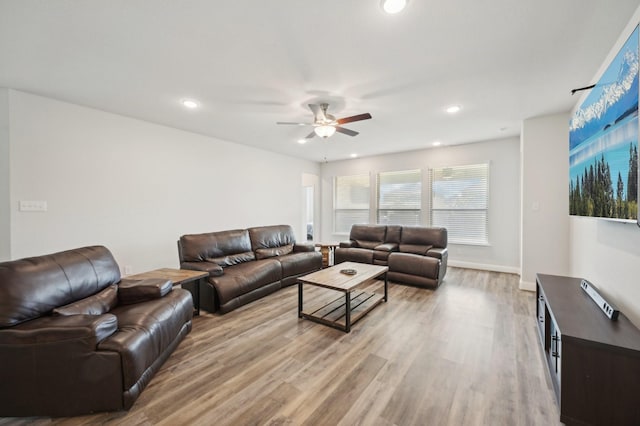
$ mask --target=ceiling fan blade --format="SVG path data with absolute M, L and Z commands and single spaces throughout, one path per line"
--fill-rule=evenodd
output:
M 335 126 L 336 131 L 344 134 L 350 136 L 355 136 L 359 134 L 360 133 L 352 130 L 337 126 Z
M 310 139 L 315 137 L 316 135 L 315 131 L 312 131 L 310 134 L 305 137 L 305 139 Z
M 308 104 L 309 109 L 310 108 L 314 115 L 316 123 L 318 121 L 322 121 L 326 120 L 326 117 L 324 112 L 320 105 L 314 104 Z
M 343 118 L 337 120 L 335 121 L 339 124 L 343 124 L 358 121 L 364 120 L 372 118 L 371 114 L 367 113 L 363 113 L 365 114 L 361 114 Z
M 276 124 L 281 125 L 297 125 L 304 126 L 311 125 L 310 123 L 306 123 L 292 122 L 276 122 Z

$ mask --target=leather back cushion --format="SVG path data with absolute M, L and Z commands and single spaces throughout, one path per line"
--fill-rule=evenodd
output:
M 256 259 L 262 259 L 272 257 L 280 256 L 290 254 L 293 250 L 293 244 L 289 244 L 280 247 L 268 248 L 260 248 L 256 250 Z
M 385 243 L 397 243 L 397 244 L 401 242 L 401 236 L 402 226 L 396 225 L 389 225 L 387 227 L 385 239 Z
M 273 226 L 267 226 L 250 228 L 248 230 L 251 242 L 251 249 L 256 252 L 260 249 L 267 249 L 283 247 L 289 245 L 293 246 L 295 243 L 295 239 L 292 227 L 288 225 L 277 225 Z
M 96 294 L 64 306 L 53 309 L 53 315 L 101 315 L 110 311 L 118 302 L 118 286 L 114 283 Z
M 404 245 L 431 246 L 439 248 L 447 248 L 447 232 L 446 228 L 426 227 L 404 226 L 401 235 L 401 246 Z
M 357 224 L 352 226 L 350 233 L 350 240 L 355 240 L 358 247 L 363 248 L 372 249 L 379 245 L 384 243 L 385 239 L 387 226 L 383 225 L 359 225 Z
M 249 261 L 252 261 L 256 259 L 254 252 L 250 251 L 247 252 L 239 253 L 223 256 L 212 258 L 206 258 L 205 261 L 215 263 L 224 268 L 225 267 L 230 266 Z
M 35 257 L 0 263 L 0 328 L 7 327 L 50 313 L 55 308 L 75 302 L 97 293 L 107 287 L 120 281 L 120 273 L 118 265 L 109 250 L 102 246 L 91 246 Z
M 182 261 L 187 262 L 205 261 L 208 259 L 225 259 L 226 257 L 241 254 L 252 251 L 249 238 L 249 234 L 247 230 L 237 229 L 239 230 L 232 230 L 199 234 L 183 235 L 180 239 L 181 252 L 183 257 Z M 215 263 L 224 264 L 225 260 L 221 260 L 222 263 L 216 261 Z M 240 256 L 237 260 L 241 261 L 244 257 Z

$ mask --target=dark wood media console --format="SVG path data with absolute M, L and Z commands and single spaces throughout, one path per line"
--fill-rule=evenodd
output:
M 640 331 L 621 313 L 616 321 L 610 320 L 580 287 L 581 279 L 559 276 L 537 274 L 537 315 L 540 337 L 560 411 L 560 420 L 568 425 L 640 425 Z

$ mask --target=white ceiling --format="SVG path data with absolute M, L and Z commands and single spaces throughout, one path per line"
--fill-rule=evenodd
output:
M 436 139 L 448 145 L 519 135 L 521 119 L 570 110 L 578 99 L 569 90 L 589 84 L 639 4 L 640 0 L 410 0 L 408 8 L 398 15 L 385 15 L 378 0 L 236 0 L 227 2 L 206 0 L 0 0 L 0 85 L 314 161 L 345 159 L 353 152 L 362 156 L 430 147 Z M 356 138 L 338 134 L 326 140 L 315 138 L 304 146 L 295 142 L 310 133 L 311 127 L 277 126 L 275 121 L 313 121 L 307 103 L 330 102 L 329 112 L 340 118 L 369 111 L 374 119 L 344 125 L 361 133 Z M 179 101 L 185 97 L 199 100 L 203 106 L 195 111 L 184 110 Z M 461 104 L 464 110 L 453 117 L 443 111 L 450 104 Z

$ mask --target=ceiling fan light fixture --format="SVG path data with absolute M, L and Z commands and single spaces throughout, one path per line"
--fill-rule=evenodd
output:
M 395 14 L 400 12 L 406 7 L 408 0 L 382 0 L 382 7 L 385 12 L 389 14 Z
M 336 128 L 334 126 L 328 125 L 321 125 L 314 128 L 314 131 L 318 137 L 327 138 L 331 136 L 336 132 Z

